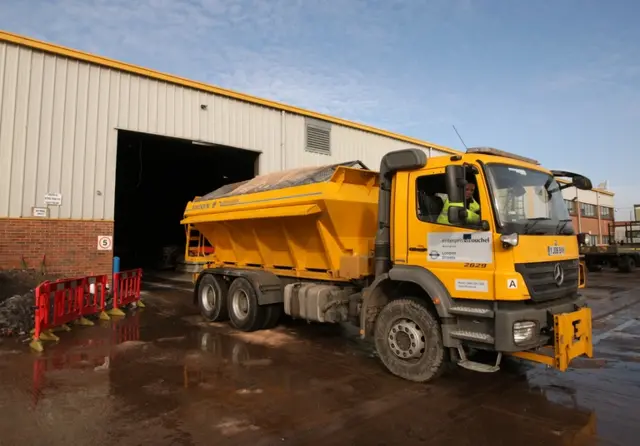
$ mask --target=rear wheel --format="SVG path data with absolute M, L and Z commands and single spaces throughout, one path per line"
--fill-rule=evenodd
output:
M 420 299 L 414 298 L 407 298 L 390 301 L 382 310 L 377 318 L 375 328 L 375 343 L 378 354 L 382 362 L 389 371 L 395 375 L 408 380 L 418 382 L 427 382 L 437 377 L 443 373 L 447 366 L 446 350 L 443 345 L 440 325 L 436 315 L 432 313 Z
M 264 325 L 267 314 L 266 308 L 259 305 L 256 293 L 254 287 L 246 278 L 239 277 L 234 280 L 229 288 L 227 300 L 227 305 L 229 309 L 229 318 L 232 326 L 239 330 L 248 332 L 262 329 Z
M 228 287 L 224 280 L 211 274 L 206 274 L 200 281 L 198 287 L 198 306 L 203 317 L 210 321 L 215 322 L 224 321 L 228 319 L 227 300 Z

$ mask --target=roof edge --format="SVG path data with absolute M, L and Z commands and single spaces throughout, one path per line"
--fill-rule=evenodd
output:
M 603 194 L 611 196 L 615 196 L 615 192 L 603 189 L 597 188 L 592 188 L 591 191 L 597 192 Z M 570 181 L 565 180 L 556 178 L 556 181 L 562 183 L 566 184 L 570 184 Z
M 187 87 L 270 108 L 295 114 L 314 118 L 351 128 L 387 137 L 428 148 L 432 148 L 443 152 L 457 155 L 464 153 L 454 149 L 367 125 L 289 105 L 275 101 L 269 100 L 177 76 L 119 61 L 105 57 L 47 42 L 3 30 L 0 30 L 0 41 L 6 42 L 70 58 L 105 67 L 127 72 L 141 76 Z

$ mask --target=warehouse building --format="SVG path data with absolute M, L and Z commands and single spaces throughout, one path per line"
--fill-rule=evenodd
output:
M 259 174 L 305 165 L 319 165 L 358 159 L 376 170 L 383 155 L 392 150 L 418 145 L 433 155 L 455 152 L 450 149 L 339 119 L 207 85 L 5 32 L 0 32 L 0 268 L 45 266 L 49 272 L 72 274 L 85 271 L 86 265 L 93 265 L 96 273 L 110 272 L 113 254 L 121 255 L 123 266 L 145 265 L 150 258 L 159 258 L 163 247 L 183 243 L 185 229 L 179 224 L 186 202 L 196 195 L 202 195 L 226 183 L 247 179 Z
M 184 244 L 184 228 L 179 224 L 186 202 L 220 186 L 262 174 L 295 167 L 358 160 L 376 170 L 384 153 L 411 146 L 423 148 L 431 157 L 458 151 L 390 132 L 166 74 L 9 33 L 0 31 L 0 269 L 17 267 L 42 268 L 51 273 L 110 273 L 114 253 L 122 258 L 122 267 L 151 266 L 165 247 Z M 585 214 L 577 226 L 590 227 Z

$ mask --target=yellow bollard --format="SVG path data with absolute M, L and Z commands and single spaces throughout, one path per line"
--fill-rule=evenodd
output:
M 110 310 L 107 311 L 107 314 L 111 316 L 125 316 L 126 314 L 120 309 L 116 307 L 115 307 Z
M 86 326 L 93 326 L 94 324 L 92 321 L 84 317 L 82 317 L 80 318 L 73 321 L 73 322 L 75 325 Z

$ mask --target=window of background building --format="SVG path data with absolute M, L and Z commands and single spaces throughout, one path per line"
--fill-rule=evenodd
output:
M 613 208 L 601 206 L 600 209 L 600 217 L 606 219 L 611 219 L 613 214 L 612 209 Z
M 584 203 L 580 203 L 581 213 L 582 216 L 587 217 L 596 217 L 596 206 L 595 206 L 591 204 Z
M 589 243 L 590 246 L 594 246 L 598 244 L 598 236 L 596 235 L 590 235 L 589 238 L 590 238 Z
M 569 212 L 570 215 L 575 215 L 576 213 L 575 206 L 575 202 L 571 200 L 567 200 L 565 199 L 564 201 L 568 212 Z
M 610 244 L 609 237 L 608 235 L 603 235 L 601 236 L 602 240 L 602 244 L 607 245 L 609 245 Z

